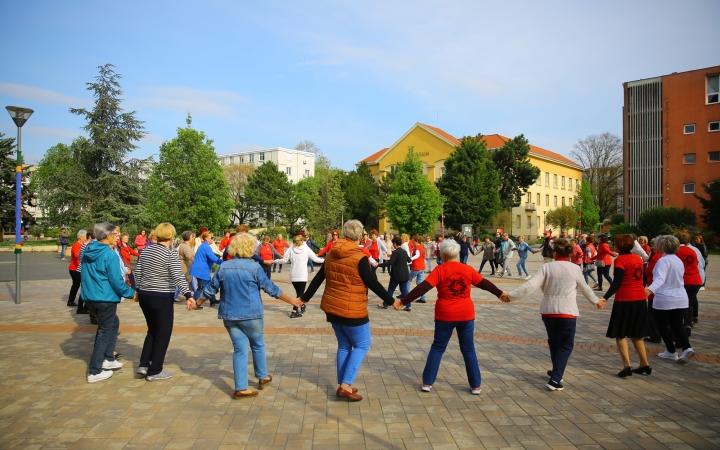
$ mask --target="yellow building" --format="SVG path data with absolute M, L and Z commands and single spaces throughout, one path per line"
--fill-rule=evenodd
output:
M 523 235 L 530 240 L 536 240 L 547 227 L 545 221 L 546 212 L 558 206 L 571 205 L 582 178 L 582 167 L 562 155 L 531 145 L 529 159 L 542 172 L 536 183 L 529 188 L 524 202 L 512 210 L 512 224 L 504 230 L 514 235 Z M 444 173 L 444 162 L 460 143 L 458 139 L 438 128 L 417 123 L 391 146 L 383 149 L 359 162 L 367 163 L 373 176 L 378 182 L 390 168 L 404 160 L 409 147 L 413 146 L 415 152 L 423 162 L 423 172 L 431 181 L 437 181 Z M 489 150 L 502 147 L 509 138 L 496 134 L 483 136 Z M 392 225 L 384 218 L 379 225 L 379 232 L 392 231 Z M 440 223 L 436 228 L 440 231 Z M 491 231 L 498 227 L 493 226 Z

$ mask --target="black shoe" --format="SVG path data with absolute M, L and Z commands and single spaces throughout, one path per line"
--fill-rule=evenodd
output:
M 76 312 L 76 314 L 89 314 L 89 310 L 86 308 L 82 308 L 84 309 L 78 309 Z
M 306 304 L 304 301 L 300 309 L 301 313 L 305 313 L 306 309 Z
M 297 318 L 302 317 L 302 313 L 301 313 L 298 311 L 292 311 L 290 315 L 290 318 Z
M 552 372 L 552 370 L 548 370 L 547 373 L 548 378 L 550 379 Z M 564 379 L 562 379 L 561 378 L 560 383 L 564 382 Z
M 77 307 L 78 305 L 77 303 L 73 302 L 68 302 L 66 305 L 69 307 Z
M 273 270 L 272 269 L 272 273 L 275 273 L 277 271 Z
M 692 336 L 691 335 L 691 328 L 688 327 L 686 328 L 685 329 L 688 337 Z
M 395 297 L 396 299 L 401 300 L 403 297 L 403 295 L 399 295 Z
M 645 342 L 658 344 L 661 343 L 661 339 L 654 339 L 650 337 L 646 337 L 642 339 Z
M 210 302 L 209 305 L 210 307 L 214 307 L 218 305 L 217 304 L 220 302 Z
M 417 300 L 414 302 L 419 303 L 427 303 L 427 301 L 425 300 Z
M 549 380 L 545 387 L 547 387 L 552 391 L 559 391 L 563 390 L 563 386 L 561 383 L 550 380 Z
M 621 378 L 625 378 L 633 375 L 633 371 L 631 367 L 627 367 L 625 368 L 616 375 Z
M 204 308 L 203 306 L 197 306 L 196 305 L 195 310 L 200 310 Z
M 493 272 L 491 272 L 490 276 L 494 276 L 495 274 L 494 270 Z
M 650 375 L 652 371 L 652 369 L 649 365 L 641 368 L 632 369 L 632 372 L 636 374 L 646 375 Z
M 406 305 L 402 310 L 407 312 L 411 312 L 412 310 L 410 305 Z
M 384 303 L 377 305 L 378 308 L 384 309 L 388 309 L 388 305 L 387 305 Z

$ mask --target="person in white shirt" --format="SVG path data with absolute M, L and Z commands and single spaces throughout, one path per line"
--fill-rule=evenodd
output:
M 513 301 L 526 297 L 538 288 L 542 289 L 543 297 L 540 308 L 540 312 L 546 328 L 552 364 L 552 369 L 547 372 L 549 379 L 546 386 L 551 390 L 562 390 L 563 373 L 573 349 L 577 318 L 579 314 L 577 303 L 577 292 L 578 288 L 588 301 L 602 310 L 607 300 L 597 298 L 592 289 L 585 281 L 580 267 L 568 260 L 573 251 L 574 246 L 569 240 L 560 238 L 553 241 L 553 261 L 542 265 L 539 271 L 528 281 L 508 294 L 509 300 Z
M 675 361 L 679 364 L 686 364 L 695 354 L 690 345 L 686 330 L 683 325 L 684 314 L 689 305 L 689 299 L 684 286 L 684 264 L 676 255 L 681 242 L 676 237 L 669 235 L 663 235 L 655 238 L 653 246 L 654 251 L 663 255 L 658 261 L 653 270 L 653 283 L 645 289 L 647 295 L 654 294 L 653 307 L 655 320 L 662 339 L 666 346 L 666 350 L 657 356 Z M 675 336 L 682 347 L 682 354 L 678 357 L 675 346 Z
M 291 264 L 290 273 L 290 280 L 296 292 L 297 299 L 304 293 L 308 279 L 308 273 L 307 268 L 308 258 L 317 263 L 324 263 L 324 258 L 317 257 L 315 253 L 304 243 L 304 238 L 300 235 L 293 237 L 293 245 L 285 251 L 283 258 L 273 260 L 272 263 L 277 264 Z M 289 318 L 295 318 L 302 317 L 302 313 L 304 313 L 307 305 L 303 303 L 299 311 L 297 306 L 294 306 Z

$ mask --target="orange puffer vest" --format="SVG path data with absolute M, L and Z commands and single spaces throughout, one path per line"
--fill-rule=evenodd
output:
M 367 305 L 367 288 L 358 273 L 358 263 L 366 256 L 358 244 L 347 239 L 339 239 L 328 254 L 324 261 L 325 287 L 321 302 L 321 309 L 326 313 L 345 318 L 354 319 L 364 318 L 368 316 Z

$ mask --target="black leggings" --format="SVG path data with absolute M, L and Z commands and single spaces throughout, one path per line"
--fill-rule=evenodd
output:
M 684 285 L 685 289 L 688 296 L 689 302 L 689 307 L 685 310 L 684 321 L 684 325 L 688 327 L 692 326 L 693 322 L 693 317 L 698 317 L 698 301 L 697 296 L 702 285 Z
M 72 284 L 69 295 L 67 303 L 70 304 L 75 302 L 77 295 L 81 285 L 81 275 L 79 272 L 72 270 L 68 270 L 72 280 Z M 82 303 L 81 299 L 80 301 L 81 305 Z
M 157 296 L 143 294 L 139 292 L 139 303 L 146 320 L 148 329 L 142 350 L 139 365 L 143 367 L 148 367 L 147 375 L 156 375 L 162 371 L 165 358 L 170 341 L 173 327 L 174 317 L 174 293 L 157 293 Z
M 661 336 L 669 353 L 676 353 L 674 338 L 678 338 L 678 342 L 682 347 L 682 351 L 690 347 L 688 336 L 683 326 L 683 316 L 686 309 L 659 310 L 655 309 L 654 314 L 656 323 Z
M 298 298 L 304 293 L 307 282 L 297 282 L 293 281 L 292 284 L 295 289 L 296 295 Z M 298 307 L 297 306 L 293 306 L 293 311 L 297 311 Z

